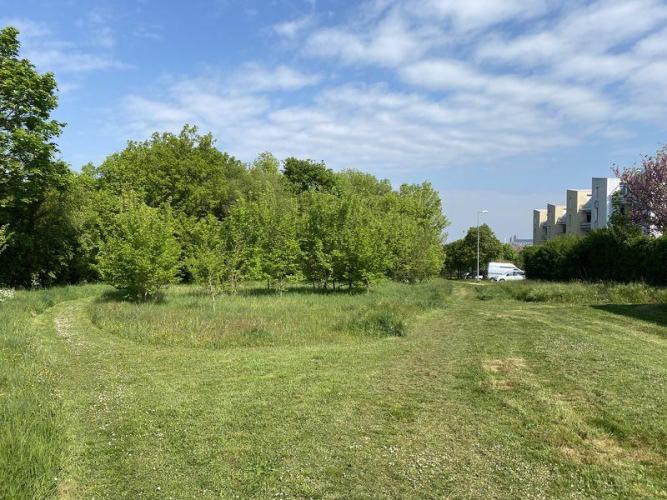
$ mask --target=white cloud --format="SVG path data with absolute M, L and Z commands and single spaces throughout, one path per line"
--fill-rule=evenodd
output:
M 46 25 L 26 19 L 9 19 L 3 20 L 0 24 L 16 26 L 19 31 L 19 36 L 22 46 L 21 55 L 29 60 L 41 70 L 53 71 L 57 75 L 68 73 L 82 73 L 100 70 L 129 68 L 130 66 L 117 60 L 106 51 L 93 51 L 77 45 L 69 41 L 63 41 L 56 37 Z
M 314 20 L 313 16 L 304 16 L 299 18 L 279 23 L 273 26 L 273 31 L 280 36 L 291 40 L 295 38 L 307 28 L 313 24 Z
M 310 74 L 304 73 L 284 65 L 280 65 L 272 69 L 268 69 L 257 64 L 247 64 L 241 68 L 239 72 L 232 80 L 234 85 L 248 90 L 265 91 L 277 90 L 284 91 L 297 90 L 314 85 L 321 81 L 322 76 L 317 74 Z
M 130 117 L 135 131 L 176 130 L 185 121 L 197 123 L 220 138 L 221 145 L 246 161 L 267 148 L 279 156 L 295 155 L 323 159 L 333 166 L 365 168 L 384 176 L 387 172 L 432 171 L 457 165 L 472 165 L 578 145 L 582 142 L 625 138 L 627 121 L 659 120 L 667 109 L 663 91 L 667 70 L 667 54 L 660 48 L 667 35 L 665 5 L 656 0 L 602 0 L 567 4 L 553 0 L 495 0 L 464 2 L 428 0 L 375 0 L 363 3 L 347 22 L 324 27 L 303 23 L 273 26 L 275 32 L 292 41 L 287 47 L 303 46 L 295 55 L 315 59 L 321 73 L 312 74 L 294 66 L 245 64 L 231 75 L 190 77 L 171 85 L 142 102 L 137 95 L 127 100 L 123 117 Z M 340 64 L 381 70 L 369 72 L 376 83 L 360 83 L 353 72 L 340 71 Z M 313 86 L 307 94 L 297 91 Z
M 350 30 L 336 28 L 324 29 L 315 32 L 308 40 L 306 49 L 309 54 L 313 55 L 339 58 L 343 62 L 352 64 L 369 62 L 382 65 L 394 66 L 419 56 L 435 43 L 432 30 L 427 29 L 413 28 L 408 24 L 408 20 L 397 11 L 393 11 L 385 17 L 368 33 L 356 33 Z
M 496 36 L 478 45 L 477 54 L 483 61 L 500 62 L 528 67 L 538 66 L 558 68 L 574 57 L 587 58 L 591 64 L 577 66 L 577 72 L 571 72 L 569 76 L 583 75 L 584 80 L 589 78 L 590 72 L 598 72 L 600 66 L 606 66 L 615 53 L 608 53 L 649 33 L 667 20 L 667 5 L 658 0 L 600 0 L 587 6 L 568 10 L 566 14 L 552 25 L 538 31 L 509 38 Z M 617 59 L 612 64 L 628 64 Z
M 441 19 L 450 19 L 457 30 L 465 31 L 483 28 L 512 19 L 519 19 L 523 20 L 543 14 L 547 9 L 547 2 L 543 0 L 469 0 L 465 1 L 447 0 L 413 0 L 406 3 L 407 9 L 415 15 L 425 18 L 435 17 Z

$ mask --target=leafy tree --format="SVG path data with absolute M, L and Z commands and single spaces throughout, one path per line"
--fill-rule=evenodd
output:
M 205 285 L 213 300 L 219 292 L 223 290 L 225 284 L 229 283 L 232 270 L 229 265 L 228 254 L 226 247 L 226 240 L 224 232 L 224 225 L 211 215 L 195 223 L 193 227 L 191 248 L 186 263 L 194 278 L 197 283 Z
M 54 140 L 60 133 L 64 124 L 49 117 L 57 105 L 56 82 L 51 73 L 39 74 L 28 60 L 19 58 L 20 45 L 17 30 L 11 26 L 0 30 L 0 226 L 10 225 L 13 235 L 10 244 L 0 258 L 0 280 L 15 285 L 28 285 L 33 276 L 53 275 L 53 270 L 48 267 L 48 262 L 41 261 L 39 250 L 58 242 L 47 240 L 54 234 L 42 235 L 38 230 L 40 215 L 45 213 L 42 206 L 50 193 L 65 190 L 70 173 L 66 165 L 61 161 L 56 160 L 57 149 Z
M 284 176 L 297 194 L 310 190 L 326 192 L 333 192 L 336 185 L 336 177 L 334 173 L 331 169 L 327 168 L 324 162 L 318 162 L 308 159 L 299 159 L 291 157 L 284 160 L 283 171 Z
M 270 288 L 274 288 L 282 293 L 285 288 L 286 282 L 298 278 L 300 274 L 300 247 L 297 233 L 298 227 L 298 210 L 296 200 L 290 197 L 280 196 L 272 191 L 268 191 L 254 203 L 255 228 L 259 233 L 257 239 L 261 256 L 261 268 L 263 276 L 267 279 Z
M 246 169 L 241 162 L 215 148 L 213 137 L 209 134 L 199 135 L 196 127 L 185 126 L 178 135 L 169 133 L 155 134 L 145 142 L 129 142 L 126 149 L 107 158 L 98 169 L 99 184 L 101 188 L 117 195 L 130 191 L 137 192 L 148 206 L 158 207 L 168 202 L 177 214 L 182 213 L 188 216 L 203 217 L 210 213 L 222 219 L 246 186 Z
M 501 243 L 487 224 L 483 224 L 479 228 L 480 251 L 479 252 L 480 272 L 487 269 L 489 261 L 497 260 L 502 254 L 503 248 Z M 477 227 L 471 227 L 464 238 L 465 243 L 469 248 L 473 249 L 474 260 L 470 264 L 471 269 L 476 269 L 477 255 Z
M 393 237 L 389 239 L 391 255 L 390 275 L 394 280 L 411 283 L 423 281 L 439 273 L 442 267 L 444 256 L 444 249 L 441 238 L 426 226 L 411 218 L 404 216 L 398 216 L 390 218 Z
M 403 184 L 400 188 L 399 193 L 401 200 L 401 211 L 409 215 L 431 230 L 440 237 L 443 231 L 449 224 L 449 222 L 442 212 L 442 203 L 438 193 L 430 183 L 426 182 L 421 184 Z
M 344 283 L 351 289 L 355 287 L 368 288 L 387 269 L 389 262 L 389 254 L 386 243 L 386 228 L 381 217 L 364 204 L 361 197 L 351 196 L 341 200 L 336 215 L 336 227 L 334 235 L 334 246 L 331 258 L 334 282 Z
M 302 255 L 302 271 L 306 278 L 315 286 L 328 287 L 333 277 L 333 255 L 336 243 L 335 238 L 337 227 L 337 215 L 341 199 L 331 194 L 310 191 L 303 194 L 300 201 L 302 213 L 300 224 L 300 243 Z
M 446 265 L 446 271 L 456 271 L 457 275 L 466 272 L 476 272 L 477 254 L 477 227 L 471 227 L 464 238 L 448 245 L 446 249 L 447 258 Z M 480 272 L 486 269 L 489 262 L 499 259 L 503 254 L 504 247 L 487 224 L 484 224 L 479 227 L 480 239 Z
M 627 206 L 627 216 L 629 220 L 643 228 L 648 232 L 657 231 L 663 234 L 667 232 L 667 146 L 653 156 L 648 156 L 643 159 L 641 167 L 627 169 L 621 172 L 618 168 L 616 172 L 626 189 L 624 202 Z
M 3 226 L 1 227 L 0 228 L 0 253 L 2 253 L 6 247 L 10 238 L 11 234 L 9 230 L 8 226 Z
M 252 202 L 244 198 L 240 198 L 231 208 L 228 217 L 224 220 L 225 246 L 225 257 L 227 265 L 227 281 L 232 294 L 237 292 L 239 284 L 245 279 L 263 279 L 262 270 L 262 264 L 258 234 L 255 224 L 256 219 Z
M 113 219 L 114 223 L 108 229 L 108 233 L 99 253 L 99 270 L 104 280 L 117 288 L 125 291 L 132 298 L 144 300 L 156 297 L 162 287 L 175 282 L 179 267 L 180 247 L 174 236 L 174 223 L 170 210 L 153 208 L 133 198 L 129 198 L 124 201 L 122 209 Z
M 445 250 L 444 270 L 447 275 L 461 277 L 464 273 L 472 271 L 476 257 L 476 248 L 475 250 L 467 244 L 464 239 L 460 239 L 446 245 Z
M 260 154 L 250 166 L 246 183 L 243 189 L 244 196 L 250 200 L 256 200 L 269 191 L 281 196 L 287 196 L 290 190 L 285 178 L 279 171 L 280 163 L 271 153 L 265 152 Z
M 557 280 L 567 279 L 571 279 L 572 275 L 572 262 L 575 249 L 581 238 L 574 235 L 561 235 L 546 242 L 538 246 L 529 247 L 524 250 L 524 254 L 525 270 L 528 278 L 534 279 Z
M 390 183 L 387 179 L 379 180 L 373 175 L 355 170 L 345 170 L 336 174 L 337 182 L 343 197 L 351 194 L 355 194 L 367 197 L 375 196 L 380 197 L 387 195 L 393 191 Z
M 444 257 L 443 248 L 443 230 L 449 224 L 442 212 L 441 200 L 438 194 L 428 182 L 420 185 L 402 185 L 398 193 L 391 193 L 384 196 L 379 206 L 381 216 L 386 219 L 388 226 L 387 231 L 389 246 L 392 254 L 389 275 L 396 280 L 414 283 L 438 274 L 442 267 Z
M 279 174 L 280 162 L 269 152 L 263 152 L 256 158 L 251 167 L 251 170 L 255 170 L 263 173 L 269 175 L 274 175 Z
M 501 246 L 501 251 L 499 257 L 500 260 L 504 261 L 508 261 L 518 265 L 521 259 L 520 254 L 511 244 L 507 243 L 503 243 Z

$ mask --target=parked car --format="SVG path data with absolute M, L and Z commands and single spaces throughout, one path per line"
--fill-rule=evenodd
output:
M 507 262 L 489 262 L 488 267 L 488 279 L 491 280 L 498 281 L 498 278 L 506 276 L 516 272 L 524 273 L 524 271 L 515 266 L 513 263 Z
M 498 282 L 507 281 L 511 281 L 524 280 L 526 279 L 525 272 L 518 270 L 520 271 L 516 271 L 502 275 L 497 276 L 491 279 Z

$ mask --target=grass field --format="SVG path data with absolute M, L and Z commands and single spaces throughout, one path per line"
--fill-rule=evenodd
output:
M 362 498 L 403 497 L 667 497 L 667 310 L 665 291 L 635 285 L 621 286 L 512 283 L 481 285 L 438 281 L 418 286 L 383 283 L 367 294 L 321 294 L 299 287 L 280 297 L 252 289 L 214 301 L 193 287 L 173 287 L 161 303 L 138 304 L 119 301 L 109 288 L 94 285 L 18 293 L 0 306 L 0 498 L 176 498 L 291 497 Z

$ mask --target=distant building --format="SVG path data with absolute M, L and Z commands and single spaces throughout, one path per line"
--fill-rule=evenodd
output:
M 519 250 L 529 246 L 533 246 L 533 239 L 519 238 L 515 235 L 511 237 L 510 238 L 509 243 L 514 249 Z
M 566 194 L 566 205 L 547 204 L 547 209 L 534 209 L 533 214 L 533 244 L 540 244 L 557 236 L 563 234 L 584 235 L 592 230 L 607 227 L 613 211 L 613 195 L 621 189 L 620 180 L 615 178 L 592 178 L 592 189 L 567 189 Z

